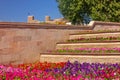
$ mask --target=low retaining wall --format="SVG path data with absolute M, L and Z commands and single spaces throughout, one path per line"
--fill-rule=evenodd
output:
M 40 62 L 45 62 L 45 61 L 54 63 L 61 62 L 67 62 L 69 60 L 71 62 L 79 61 L 81 63 L 85 62 L 90 63 L 119 63 L 120 61 L 120 56 L 118 55 L 52 55 L 48 54 L 50 55 L 41 55 Z
M 97 38 L 95 37 L 99 38 L 103 37 L 106 38 L 111 36 L 114 37 L 120 37 L 120 30 L 118 33 L 117 31 L 115 32 L 109 33 L 105 32 L 107 33 L 103 32 L 105 33 L 100 33 L 88 34 L 82 34 L 82 36 L 79 32 L 79 34 L 71 34 L 69 38 L 70 40 L 73 39 L 86 38 Z
M 83 43 L 85 42 L 81 43 L 63 43 L 57 44 L 56 49 L 72 49 L 85 48 L 119 48 L 120 46 L 120 42 L 116 41 L 118 42 L 90 42 L 86 43 L 88 42 Z
M 116 22 L 106 22 L 96 21 L 94 22 L 95 21 L 91 22 L 91 26 L 94 28 L 92 29 L 96 31 L 99 30 L 119 30 L 120 32 L 120 23 Z
M 0 22 L 0 64 L 13 64 L 28 63 L 32 62 L 39 61 L 40 53 L 47 52 L 49 50 L 54 50 L 57 42 L 62 42 L 68 40 L 69 36 L 69 34 L 73 34 L 77 33 L 82 30 L 92 30 L 94 26 L 89 27 L 85 26 L 66 26 L 58 25 L 40 24 L 36 24 L 18 23 Z
M 74 28 L 67 26 L 69 27 L 60 26 L 62 27 L 58 26 L 57 27 L 54 25 L 36 25 L 32 24 L 18 23 L 13 23 L 7 24 L 9 23 L 3 24 L 1 22 L 0 27 L 0 64 L 4 63 L 5 64 L 13 64 L 28 63 L 32 62 L 39 61 L 40 53 L 45 52 L 49 50 L 54 50 L 56 46 L 56 43 L 59 42 L 66 41 L 68 38 L 70 33 L 75 33 L 81 31 L 81 29 L 77 27 L 72 27 Z

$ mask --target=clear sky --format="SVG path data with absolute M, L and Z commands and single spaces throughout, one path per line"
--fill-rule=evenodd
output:
M 35 19 L 42 21 L 44 21 L 45 16 L 47 15 L 51 16 L 52 19 L 58 18 L 62 17 L 61 13 L 59 11 L 59 9 L 58 9 L 56 0 L 0 0 L 0 21 L 4 21 L 17 22 L 26 22 L 27 20 L 27 16 L 30 15 L 34 15 Z

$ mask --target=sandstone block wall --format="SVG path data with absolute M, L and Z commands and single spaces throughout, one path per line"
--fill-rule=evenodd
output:
M 0 64 L 13 64 L 28 63 L 32 62 L 39 61 L 40 53 L 47 52 L 49 50 L 54 50 L 56 46 L 56 43 L 59 42 L 66 41 L 68 38 L 70 33 L 75 33 L 81 31 L 78 29 L 72 30 L 66 29 L 62 30 L 64 29 L 44 29 L 38 28 L 40 29 L 35 28 L 37 29 L 31 28 L 0 28 Z
M 48 25 L 50 24 L 45 25 L 37 24 L 19 23 L 18 23 L 0 22 L 0 64 L 13 64 L 28 63 L 32 62 L 39 61 L 40 53 L 43 53 L 48 51 L 49 50 L 54 50 L 56 48 L 56 44 L 57 42 L 61 42 L 65 41 L 69 39 L 69 34 L 74 34 L 80 32 L 82 30 L 91 30 L 92 28 L 96 28 L 95 30 L 97 30 L 97 28 L 96 27 L 78 26 L 70 26 Z M 100 27 L 101 29 L 104 28 L 105 24 Z
M 120 32 L 120 23 L 118 22 L 106 22 L 97 21 L 93 22 L 94 23 L 90 26 L 93 26 L 93 30 L 97 30 L 95 31 L 100 30 L 119 30 Z

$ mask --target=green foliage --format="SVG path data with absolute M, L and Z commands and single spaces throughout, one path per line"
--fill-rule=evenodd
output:
M 92 4 L 94 7 L 92 7 L 91 11 L 92 9 L 91 13 L 92 11 L 91 16 L 93 19 L 94 20 L 105 21 L 120 22 L 120 0 L 99 0 Z
M 89 7 L 89 3 L 88 5 L 84 0 L 79 1 L 81 0 L 57 0 L 57 1 L 59 5 L 60 6 L 58 6 L 60 11 L 66 19 L 70 20 L 73 24 L 77 23 L 78 24 L 83 23 L 84 18 L 83 20 L 83 18 L 84 14 L 90 12 L 88 8 L 86 7 Z
M 55 0 L 58 2 L 58 6 L 60 11 L 63 15 L 63 16 L 74 24 L 79 24 L 84 23 L 85 19 L 85 16 L 87 16 L 87 18 L 91 18 L 90 17 L 94 20 L 101 21 L 109 21 L 116 22 L 120 22 L 120 0 Z

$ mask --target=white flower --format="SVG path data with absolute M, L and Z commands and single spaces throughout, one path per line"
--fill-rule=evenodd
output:
M 116 75 L 116 73 L 113 74 Z

